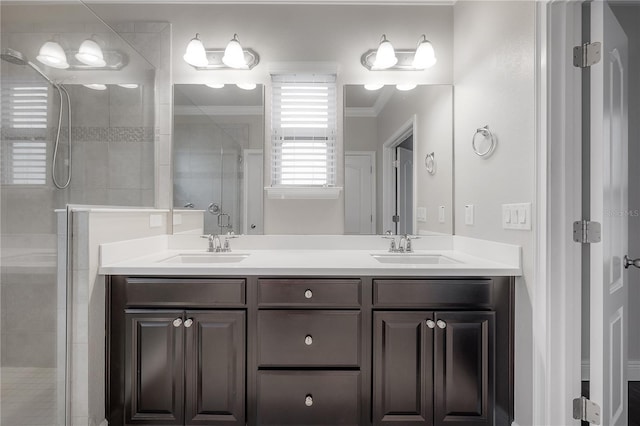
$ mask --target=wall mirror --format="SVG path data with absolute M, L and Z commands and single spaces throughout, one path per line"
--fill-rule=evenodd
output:
M 453 233 L 453 87 L 449 85 L 421 85 L 409 90 L 400 90 L 395 86 L 384 86 L 375 90 L 368 90 L 362 85 L 346 85 L 344 89 L 345 215 L 345 234 L 380 234 L 389 230 L 395 234 L 436 235 Z
M 264 93 L 262 84 L 250 89 L 229 85 L 217 88 L 199 84 L 175 84 L 174 90 L 173 175 L 174 230 L 176 221 L 176 213 L 202 212 L 203 233 L 224 234 L 231 232 L 238 234 L 263 234 L 262 206 L 263 196 Z

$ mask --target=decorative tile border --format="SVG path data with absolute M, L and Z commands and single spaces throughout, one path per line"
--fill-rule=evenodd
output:
M 155 142 L 155 137 L 156 129 L 152 127 L 72 127 L 72 140 L 80 142 Z M 56 128 L 50 127 L 47 129 L 16 129 L 2 128 L 1 133 L 2 140 L 55 140 Z M 61 140 L 66 140 L 68 133 L 67 128 L 63 127 L 60 132 Z

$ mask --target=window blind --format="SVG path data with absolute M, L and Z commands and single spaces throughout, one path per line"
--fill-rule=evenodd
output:
M 336 181 L 336 111 L 337 105 L 335 75 L 272 75 L 272 111 L 271 166 L 272 186 L 334 186 Z
M 47 145 L 46 138 L 48 122 L 48 105 L 49 87 L 45 85 L 21 84 L 11 84 L 4 87 L 2 93 L 2 127 L 9 129 L 10 137 L 2 142 L 2 167 L 1 180 L 2 184 L 29 185 L 46 185 L 47 158 Z M 23 135 L 23 131 L 29 131 L 28 133 Z M 31 131 L 36 130 L 37 136 Z

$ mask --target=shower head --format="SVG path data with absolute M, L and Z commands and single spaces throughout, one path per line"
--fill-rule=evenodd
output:
M 32 62 L 28 61 L 26 57 L 20 52 L 10 48 L 5 48 L 0 55 L 0 58 L 5 61 L 18 65 L 25 66 L 25 65 L 30 67 L 34 70 L 53 86 L 57 87 L 59 86 L 55 83 L 34 64 Z
M 1 59 L 14 64 L 21 65 L 27 65 L 28 61 L 22 53 L 13 49 L 5 48 L 0 55 Z

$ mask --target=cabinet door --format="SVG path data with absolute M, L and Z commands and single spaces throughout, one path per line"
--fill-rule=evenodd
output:
M 187 311 L 186 316 L 186 386 L 185 425 L 245 425 L 245 311 Z
M 128 311 L 125 315 L 127 327 L 126 332 L 125 355 L 125 424 L 140 425 L 183 425 L 183 384 L 184 372 L 183 367 L 184 329 L 182 325 L 182 311 Z
M 479 425 L 493 425 L 494 411 L 494 335 L 495 323 L 494 312 L 438 312 L 436 316 L 434 360 L 435 382 L 434 394 L 435 408 L 435 425 Z
M 373 361 L 373 424 L 378 425 L 396 424 L 433 425 L 433 330 L 427 327 L 426 320 L 434 318 L 431 312 L 374 312 Z

